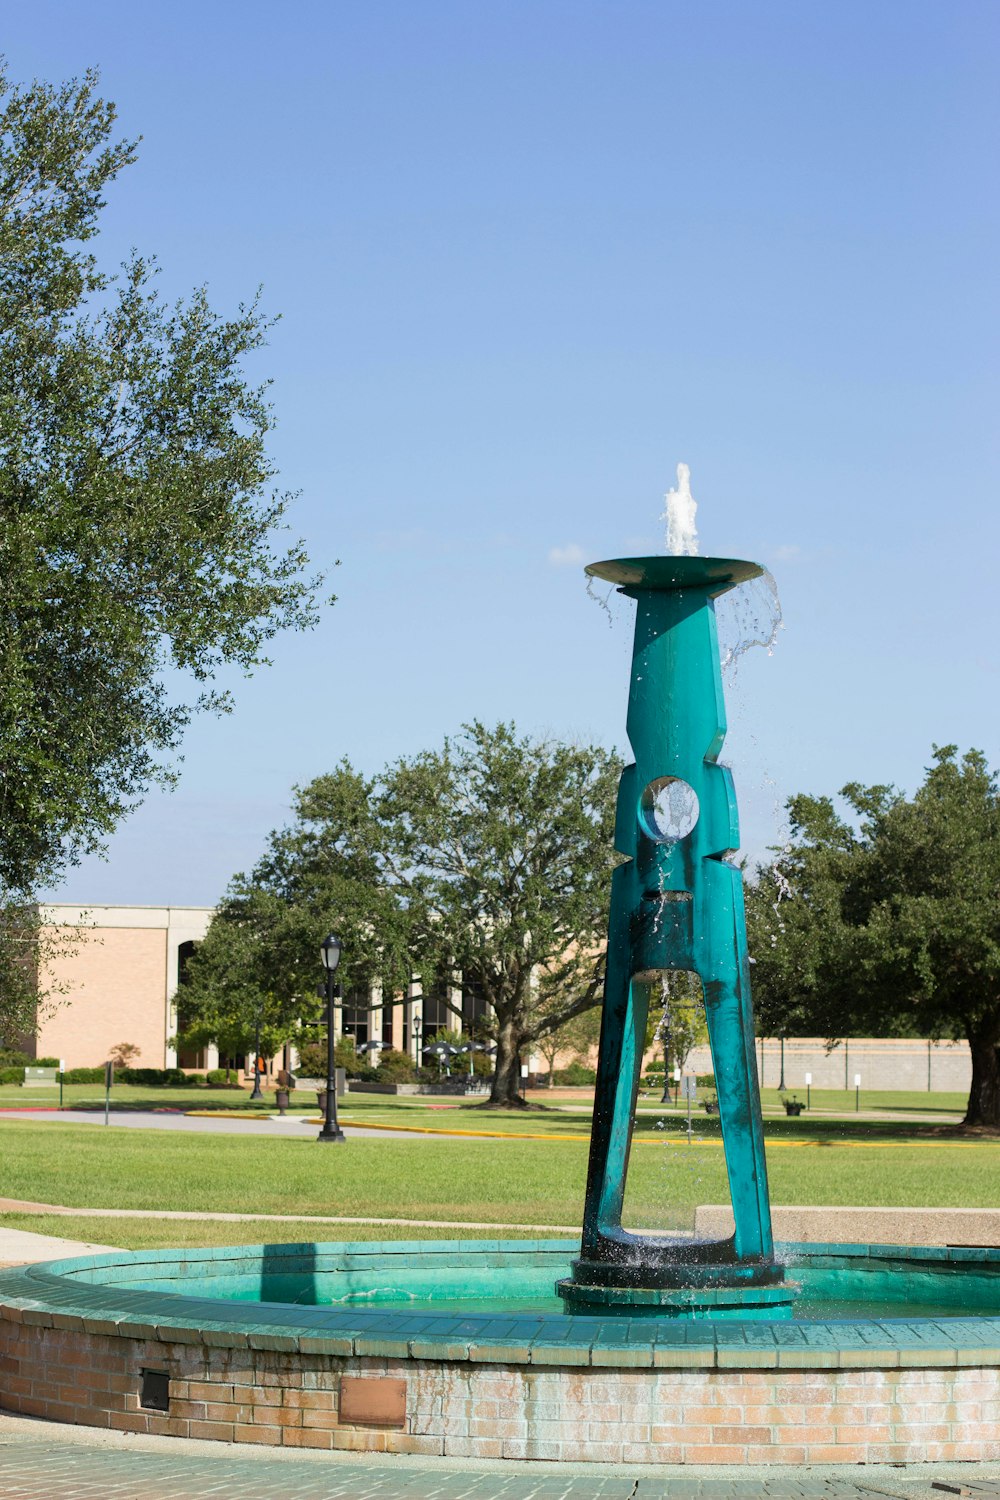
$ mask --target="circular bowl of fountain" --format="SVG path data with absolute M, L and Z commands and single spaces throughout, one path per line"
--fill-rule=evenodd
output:
M 117 1429 L 301 1447 L 622 1463 L 885 1462 L 996 1458 L 1000 1453 L 1000 1250 L 789 1244 L 777 1250 L 796 1295 L 792 1320 L 669 1316 L 633 1306 L 626 1315 L 567 1313 L 556 1292 L 580 1247 L 573 1240 L 283 1245 L 111 1254 L 25 1267 L 0 1274 L 0 1398 L 7 1410 Z

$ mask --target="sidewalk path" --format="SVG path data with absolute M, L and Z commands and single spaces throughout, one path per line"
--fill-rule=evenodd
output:
M 316 1132 L 315 1120 L 293 1115 L 240 1119 L 229 1116 L 187 1115 L 176 1112 L 112 1110 L 109 1115 L 109 1127 L 245 1135 L 249 1134 L 308 1139 Z M 103 1110 L 80 1110 L 8 1109 L 0 1109 L 0 1119 L 18 1119 L 36 1122 L 104 1126 Z M 381 1132 L 351 1125 L 345 1128 L 347 1138 L 381 1138 Z
M 7 1500 L 500 1500 L 887 1500 L 947 1500 L 947 1491 L 931 1484 L 949 1485 L 953 1494 L 973 1495 L 983 1500 L 1000 1495 L 1000 1465 L 938 1465 L 837 1470 L 829 1468 L 742 1468 L 657 1466 L 563 1465 L 507 1461 L 502 1465 L 466 1460 L 372 1456 L 247 1448 L 219 1443 L 119 1434 L 88 1428 L 76 1428 L 0 1414 L 0 1494 Z
M 133 1209 L 90 1207 L 73 1207 L 0 1197 L 0 1214 L 10 1213 L 76 1217 L 122 1219 L 132 1218 L 188 1221 L 284 1223 L 355 1225 L 380 1225 L 396 1227 L 473 1229 L 490 1231 L 517 1230 L 532 1232 L 579 1235 L 579 1226 L 466 1221 L 428 1220 L 411 1218 L 364 1216 L 278 1215 L 207 1211 L 174 1211 L 158 1209 Z
M 0 1267 L 4 1267 L 93 1254 L 111 1253 L 118 1247 L 34 1233 L 0 1225 Z

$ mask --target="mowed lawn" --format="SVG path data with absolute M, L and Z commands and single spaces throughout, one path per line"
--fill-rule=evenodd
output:
M 342 1114 L 359 1122 L 436 1129 L 485 1129 L 508 1133 L 587 1133 L 593 1101 L 593 1090 L 543 1090 L 533 1091 L 530 1099 L 544 1107 L 521 1114 L 485 1109 L 481 1100 L 427 1096 L 395 1096 L 349 1093 L 340 1103 Z M 219 1089 L 143 1087 L 116 1083 L 109 1098 L 112 1111 L 155 1109 L 207 1112 L 273 1114 L 276 1108 L 274 1088 L 269 1086 L 260 1101 L 251 1101 L 247 1089 Z M 907 1091 L 862 1091 L 860 1101 L 863 1114 L 880 1113 L 961 1117 L 966 1104 L 963 1093 Z M 1 1085 L 0 1109 L 58 1108 L 59 1087 Z M 855 1114 L 855 1091 L 812 1089 L 812 1113 L 801 1118 L 815 1120 L 831 1113 L 848 1119 Z M 62 1098 L 65 1107 L 104 1111 L 104 1084 L 65 1085 Z M 675 1112 L 672 1105 L 662 1105 L 657 1090 L 643 1090 L 637 1105 L 641 1120 Z M 314 1089 L 300 1088 L 292 1092 L 291 1112 L 315 1116 L 318 1112 Z M 784 1109 L 777 1089 L 762 1090 L 764 1116 L 785 1119 Z M 693 1113 L 702 1123 L 708 1118 L 698 1104 Z M 804 1088 L 790 1091 L 805 1103 Z
M 120 1245 L 190 1244 L 289 1239 L 388 1238 L 394 1232 L 382 1226 L 306 1225 L 191 1225 L 127 1219 L 128 1209 L 381 1217 L 496 1225 L 504 1236 L 515 1226 L 576 1226 L 580 1221 L 587 1163 L 586 1140 L 459 1139 L 386 1136 L 327 1147 L 315 1141 L 159 1132 L 4 1120 L 0 1124 L 0 1196 L 33 1202 L 119 1210 L 123 1218 L 101 1219 L 4 1215 L 5 1224 Z M 771 1193 L 775 1204 L 1000 1207 L 1000 1143 L 985 1141 L 871 1139 L 860 1131 L 845 1137 L 775 1135 L 768 1146 Z M 728 1198 L 722 1152 L 717 1136 L 689 1145 L 674 1132 L 657 1137 L 644 1133 L 633 1153 L 627 1201 L 637 1228 L 682 1221 L 696 1203 L 725 1203 Z M 404 1239 L 434 1232 L 398 1226 Z

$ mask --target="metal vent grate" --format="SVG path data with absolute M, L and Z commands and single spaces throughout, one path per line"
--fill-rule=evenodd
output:
M 169 1411 L 169 1375 L 164 1371 L 143 1368 L 141 1372 L 141 1386 L 140 1405 L 144 1408 L 165 1412 Z

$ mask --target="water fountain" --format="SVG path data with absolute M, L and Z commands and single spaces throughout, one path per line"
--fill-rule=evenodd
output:
M 125 1430 L 245 1442 L 498 1459 L 601 1460 L 616 1463 L 858 1463 L 1000 1458 L 1000 1250 L 831 1244 L 773 1246 L 752 1033 L 740 876 L 726 856 L 737 844 L 735 800 L 728 771 L 717 762 L 725 726 L 714 612 L 714 598 L 760 571 L 754 564 L 695 556 L 691 494 L 679 473 L 676 555 L 596 564 L 592 571 L 638 601 L 628 725 L 636 762 L 622 776 L 616 844 L 627 860 L 613 875 L 606 998 L 582 1240 L 277 1245 L 105 1255 L 0 1272 L 0 1405 L 16 1412 Z M 649 988 L 676 968 L 694 970 L 703 979 L 733 1213 L 733 1234 L 714 1240 L 630 1234 L 621 1222 Z
M 574 1309 L 628 1310 L 655 1306 L 676 1316 L 790 1317 L 793 1292 L 774 1257 L 754 1046 L 741 874 L 726 860 L 739 846 L 736 802 L 730 771 L 717 763 L 726 729 L 714 604 L 718 595 L 764 572 L 756 563 L 686 555 L 626 559 L 593 564 L 587 573 L 615 584 L 637 603 L 627 727 L 636 760 L 623 771 L 618 796 L 615 848 L 628 859 L 613 874 L 608 935 L 607 971 L 581 1253 L 570 1277 L 560 1282 L 559 1293 Z M 650 994 L 665 972 L 693 970 L 702 979 L 735 1227 L 732 1236 L 714 1243 L 656 1239 L 624 1231 L 621 1217 Z

